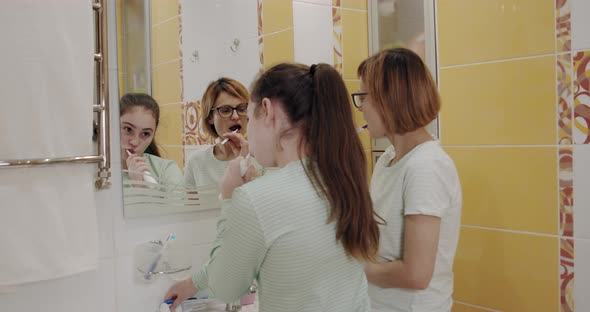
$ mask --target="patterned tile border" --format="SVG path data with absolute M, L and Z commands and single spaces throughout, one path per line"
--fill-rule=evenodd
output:
M 571 54 L 567 53 L 567 54 L 558 55 L 557 58 L 556 70 L 557 76 L 557 91 L 558 99 L 557 97 L 558 119 L 558 144 L 573 144 L 572 133 L 573 103 L 572 80 L 572 65 Z
M 556 18 L 556 47 L 557 52 L 571 52 L 571 11 L 570 2 L 567 0 L 556 0 L 556 10 L 555 14 Z
M 563 147 L 559 149 L 559 232 L 560 236 L 559 261 L 560 287 L 559 285 L 560 309 L 561 312 L 574 312 L 574 298 L 573 294 L 574 276 L 574 243 L 573 239 L 574 233 L 574 226 L 573 221 L 574 213 L 573 209 L 574 205 L 573 188 L 573 148 L 569 147 Z
M 573 219 L 574 215 L 573 206 L 573 149 L 569 147 L 560 147 L 559 152 L 559 178 L 558 182 L 559 188 L 559 232 L 560 236 L 559 257 L 560 274 L 559 297 L 560 312 L 574 312 L 574 242 L 573 238 L 574 232 Z M 556 0 L 555 5 L 555 27 L 556 41 L 557 62 L 556 66 L 557 82 L 558 144 L 569 145 L 574 143 L 573 129 L 574 125 L 574 92 L 573 82 L 574 76 L 571 49 L 571 4 L 569 0 Z
M 203 131 L 202 126 L 200 122 L 200 114 L 201 114 L 199 101 L 195 102 L 188 102 L 183 104 L 183 119 L 184 129 L 183 142 L 183 146 L 190 145 L 214 144 L 214 139 L 208 135 Z
M 264 69 L 264 49 L 263 28 L 263 0 L 259 0 L 257 1 L 258 23 L 258 44 L 259 48 L 258 49 L 259 55 L 260 69 Z
M 340 0 L 333 0 L 332 14 L 333 24 L 333 47 L 334 63 L 334 67 L 342 76 L 343 72 L 343 41 L 342 22 L 341 5 Z
M 573 149 L 570 147 L 563 147 L 559 149 L 559 226 L 559 232 L 560 236 L 574 237 L 573 218 L 573 209 L 574 205 L 573 203 L 574 199 L 573 194 Z
M 572 239 L 561 238 L 560 241 L 560 291 L 560 312 L 573 312 L 574 311 L 574 240 Z
M 582 51 L 575 54 L 573 59 L 574 67 L 574 126 L 573 131 L 574 143 L 579 144 L 590 144 L 590 51 Z

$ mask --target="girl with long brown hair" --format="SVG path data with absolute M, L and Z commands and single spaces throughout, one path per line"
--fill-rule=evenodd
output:
M 365 261 L 374 259 L 378 248 L 379 232 L 366 181 L 365 160 L 362 146 L 354 127 L 351 106 L 345 84 L 337 71 L 327 64 L 307 66 L 296 64 L 279 64 L 264 72 L 253 85 L 248 112 L 249 152 L 261 165 L 280 169 L 249 182 L 249 173 L 242 177 L 240 168 L 245 158 L 239 157 L 230 163 L 220 186 L 223 199 L 222 216 L 218 226 L 218 234 L 208 263 L 190 279 L 177 283 L 169 291 L 165 299 L 176 298 L 173 308 L 200 289 L 209 288 L 215 297 L 230 302 L 245 294 L 254 280 L 258 283 L 260 311 L 369 311 L 366 277 L 363 270 Z
M 121 153 L 122 163 L 122 168 L 126 174 L 122 175 L 124 180 L 130 180 L 150 182 L 156 182 L 162 185 L 175 186 L 183 185 L 183 176 L 178 166 L 175 161 L 161 158 L 159 150 L 155 141 L 156 132 L 159 124 L 160 111 L 159 106 L 155 99 L 148 94 L 138 93 L 129 93 L 122 96 L 120 100 Z M 146 180 L 146 177 L 150 177 L 154 180 Z

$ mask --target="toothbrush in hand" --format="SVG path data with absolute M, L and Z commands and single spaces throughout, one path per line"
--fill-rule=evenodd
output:
M 146 170 L 143 174 L 143 177 L 144 181 L 149 183 L 156 184 L 158 183 L 154 177 L 147 171 Z M 126 150 L 126 151 L 129 157 L 130 156 L 133 154 L 128 150 Z
M 228 142 L 229 140 L 229 138 L 225 138 L 220 144 L 222 145 Z M 237 129 L 233 131 L 231 132 L 233 133 L 237 133 L 238 129 Z
M 356 132 L 359 133 L 366 129 L 367 129 L 368 125 L 366 124 L 356 129 Z

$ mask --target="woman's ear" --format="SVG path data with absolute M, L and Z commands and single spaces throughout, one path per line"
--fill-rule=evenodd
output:
M 263 98 L 261 102 L 262 114 L 263 114 L 262 118 L 264 119 L 265 124 L 269 125 L 272 124 L 272 123 L 275 118 L 275 108 L 271 100 L 267 98 Z

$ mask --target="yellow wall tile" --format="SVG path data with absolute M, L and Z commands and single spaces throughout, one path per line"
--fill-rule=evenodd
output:
M 364 117 L 361 111 L 358 110 L 353 104 L 351 99 L 350 99 L 353 115 L 355 127 L 360 127 L 366 124 Z M 371 149 L 372 145 L 370 135 L 369 137 L 369 132 L 365 130 L 360 133 L 359 135 L 364 148 L 367 149 Z M 346 80 L 345 83 L 347 87 L 349 94 L 356 92 L 358 92 L 359 88 L 359 80 Z
M 124 78 L 124 74 L 122 70 L 119 70 L 118 73 L 118 91 L 120 96 L 122 96 L 125 89 Z
M 451 312 L 485 312 L 490 311 L 485 309 L 466 305 L 456 302 L 454 302 L 452 308 Z
M 455 291 L 453 295 L 454 299 L 460 301 L 504 311 L 556 311 L 558 304 L 558 280 L 559 276 L 558 253 L 558 237 L 548 237 L 479 229 L 463 228 L 460 235 L 460 241 L 455 260 Z
M 294 27 L 293 26 L 293 9 L 291 0 L 264 0 L 262 5 L 263 17 L 263 21 L 262 25 L 263 29 L 263 34 L 267 34 L 272 33 Z
M 180 68 L 180 60 L 156 66 L 153 71 L 153 95 L 160 105 L 172 103 L 177 103 L 181 102 L 181 91 Z
M 368 5 L 368 1 L 366 0 L 342 0 L 342 7 L 345 8 L 350 8 L 354 9 L 367 10 Z
M 159 143 L 159 147 L 161 154 L 162 158 L 173 160 L 177 163 L 178 166 L 182 173 L 184 170 L 184 151 L 182 146 L 172 146 L 160 145 Z
M 267 69 L 274 65 L 278 63 L 285 62 L 294 62 L 294 48 L 293 29 L 289 30 L 278 33 L 264 37 L 264 67 Z
M 480 148 L 446 147 L 445 149 L 454 161 L 458 170 L 463 190 L 463 199 L 462 224 L 553 234 L 557 234 L 557 200 L 558 196 L 557 157 L 557 147 L 497 148 Z
M 359 92 L 360 86 L 360 82 L 359 80 L 355 78 L 354 80 L 345 80 L 345 84 L 348 90 L 349 94 L 356 93 L 354 92 Z M 352 99 L 351 100 L 352 102 Z
M 160 107 L 160 120 L 156 136 L 157 143 L 161 145 L 182 145 L 183 128 L 182 117 L 182 103 L 174 104 L 165 105 Z
M 360 131 L 359 136 L 362 144 L 365 149 L 371 149 L 372 145 L 371 142 L 372 140 L 369 134 L 369 130 L 365 130 L 361 132 Z M 356 121 L 355 122 L 357 126 L 358 124 L 357 128 L 365 124 L 364 119 L 361 112 L 355 112 L 354 115 Z M 363 120 L 361 122 L 357 121 L 359 120 Z
M 343 59 L 344 79 L 357 79 L 357 69 L 359 64 L 368 57 L 368 31 L 367 12 L 354 11 L 348 10 L 342 10 L 343 38 Z
M 179 40 L 180 21 L 177 17 L 155 26 L 152 30 L 152 64 L 157 65 L 164 62 L 180 58 L 180 38 Z
M 360 132 L 359 136 L 364 149 L 367 161 L 367 169 L 368 183 L 372 175 L 373 168 L 373 164 L 372 145 L 372 140 L 367 130 Z M 353 104 L 351 98 L 351 105 L 353 113 L 354 123 L 355 121 L 355 127 L 359 127 L 367 123 L 366 122 L 362 114 Z M 346 80 L 345 84 L 348 90 L 349 94 L 359 91 L 359 80 Z
M 449 145 L 464 144 L 555 144 L 557 135 L 555 97 L 555 56 L 528 59 L 441 69 L 440 74 L 442 103 L 441 116 L 441 128 L 442 142 Z
M 373 157 L 372 150 L 370 149 L 366 149 L 364 150 L 367 163 L 367 175 L 368 181 L 366 182 L 370 184 L 370 182 L 373 170 Z
M 437 13 L 440 57 L 441 66 L 472 63 L 477 62 L 542 54 L 553 53 L 555 49 L 555 35 L 554 0 L 496 0 L 476 1 L 454 0 L 439 0 L 437 6 Z
M 170 18 L 174 16 L 179 16 L 179 4 L 178 0 L 152 0 L 151 2 L 152 24 L 156 24 L 160 22 Z

